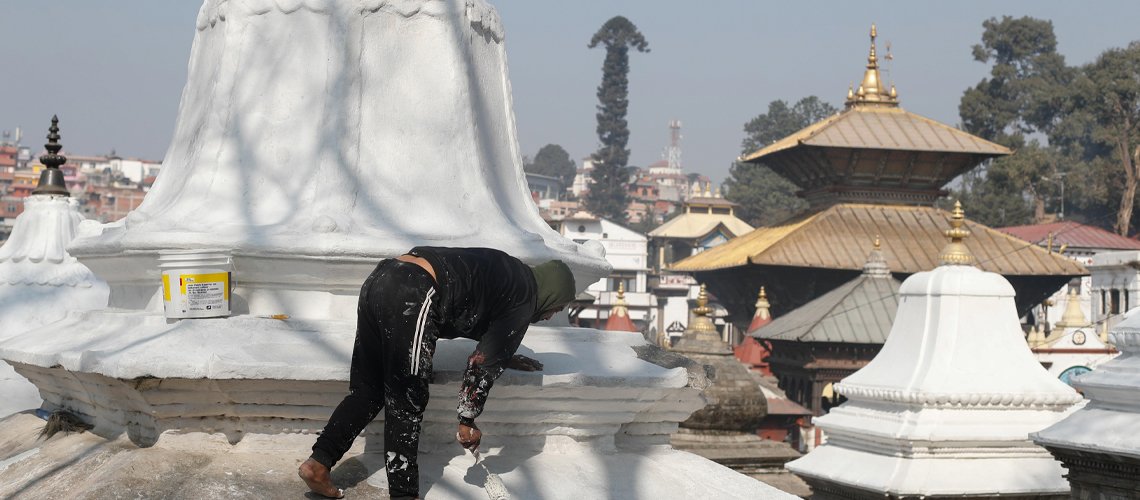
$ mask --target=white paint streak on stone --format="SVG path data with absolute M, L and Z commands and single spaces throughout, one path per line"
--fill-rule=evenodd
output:
M 0 473 L 6 470 L 11 466 L 38 454 L 40 450 L 39 448 L 33 448 L 13 456 L 7 459 L 0 461 Z

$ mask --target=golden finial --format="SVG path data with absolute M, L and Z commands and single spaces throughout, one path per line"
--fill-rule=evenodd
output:
M 876 251 L 881 250 L 881 244 L 880 235 L 876 234 L 873 244 Z
M 618 286 L 617 301 L 620 303 L 624 303 L 624 283 L 619 281 Z
M 854 88 L 853 84 L 849 84 L 849 87 L 847 95 L 847 100 L 849 101 L 853 100 L 855 95 L 854 92 Z
M 877 67 L 877 62 L 875 40 L 877 36 L 877 31 L 874 22 L 871 27 L 870 36 L 870 51 L 868 59 L 868 68 Z
M 870 47 L 864 76 L 860 85 L 853 91 L 849 88 L 847 103 L 848 107 L 859 105 L 867 105 L 892 107 L 897 106 L 897 92 L 892 86 L 889 90 L 883 83 L 879 73 L 879 67 L 876 49 L 877 27 L 872 23 L 870 34 Z M 888 59 L 890 54 L 888 48 Z
M 699 316 L 706 316 L 711 313 L 711 308 L 708 307 L 708 297 L 706 285 L 702 283 L 697 300 L 697 308 L 693 309 L 693 312 Z
M 970 231 L 964 227 L 965 223 L 964 213 L 959 199 L 955 204 L 950 220 L 951 229 L 945 231 L 944 233 L 951 241 L 942 251 L 939 257 L 941 265 L 974 265 L 975 259 L 966 246 L 961 242 L 970 235 Z
M 692 310 L 693 317 L 687 330 L 697 333 L 711 333 L 715 334 L 716 330 L 713 320 L 709 317 L 712 312 L 712 308 L 708 306 L 708 297 L 706 285 L 702 283 L 697 300 L 697 307 Z
M 890 87 L 889 96 L 893 99 L 897 99 L 897 91 L 893 83 L 892 83 Z
M 770 311 L 770 303 L 768 300 L 765 287 L 761 286 L 759 291 L 757 300 L 755 304 L 755 311 L 754 318 L 760 318 L 758 319 L 765 320 L 770 319 L 771 316 Z M 749 330 L 753 330 L 751 326 Z M 755 319 L 754 320 L 755 325 Z

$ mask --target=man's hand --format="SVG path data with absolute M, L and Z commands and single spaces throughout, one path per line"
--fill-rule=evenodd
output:
M 460 423 L 458 426 L 458 430 L 456 436 L 459 443 L 463 448 L 474 451 L 477 450 L 481 441 L 482 433 L 473 422 L 471 426 Z
M 523 371 L 541 371 L 543 368 L 543 364 L 535 359 L 518 354 L 516 354 L 508 361 L 506 367 L 512 369 Z

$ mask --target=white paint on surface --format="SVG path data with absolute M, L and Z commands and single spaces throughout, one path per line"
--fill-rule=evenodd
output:
M 108 286 L 66 250 L 83 218 L 79 212 L 77 200 L 67 197 L 44 195 L 33 195 L 24 199 L 25 210 L 16 220 L 11 236 L 0 249 L 0 341 L 15 337 L 61 319 L 71 311 L 102 308 L 107 304 Z M 42 402 L 36 388 L 4 362 L 0 360 L 0 418 L 22 410 L 39 408 Z
M 12 465 L 39 454 L 39 448 L 32 448 L 6 459 L 0 461 L 0 474 L 6 470 Z

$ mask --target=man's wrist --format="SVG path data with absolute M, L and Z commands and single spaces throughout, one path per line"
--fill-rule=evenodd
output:
M 460 424 L 470 427 L 476 428 L 475 422 L 474 418 L 465 417 L 460 415 L 458 418 Z

